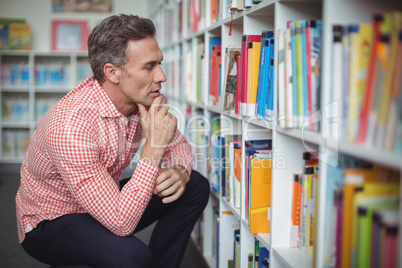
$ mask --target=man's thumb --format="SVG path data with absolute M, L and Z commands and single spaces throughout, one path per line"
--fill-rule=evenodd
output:
M 141 118 L 145 119 L 145 118 L 147 114 L 147 112 L 145 106 L 139 103 L 137 103 L 137 104 Z

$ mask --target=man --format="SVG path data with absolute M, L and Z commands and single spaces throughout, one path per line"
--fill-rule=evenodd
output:
M 151 20 L 124 14 L 107 18 L 92 31 L 88 39 L 89 59 L 94 76 L 81 83 L 48 111 L 38 124 L 21 168 L 21 183 L 16 197 L 17 219 L 19 241 L 26 252 L 39 261 L 56 266 L 73 267 L 179 267 L 192 229 L 207 203 L 209 194 L 209 185 L 206 179 L 192 169 L 193 158 L 189 144 L 176 128 L 178 122 L 169 112 L 161 92 L 161 83 L 167 79 L 160 66 L 163 56 L 155 39 L 155 29 Z M 120 186 L 119 177 L 128 165 L 140 146 L 144 137 L 146 139 L 136 168 L 131 178 Z M 157 220 L 156 225 L 148 247 L 131 234 L 142 229 Z

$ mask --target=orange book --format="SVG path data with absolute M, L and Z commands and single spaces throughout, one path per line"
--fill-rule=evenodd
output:
M 251 160 L 250 166 L 251 172 L 251 183 L 250 210 L 249 221 L 250 233 L 270 233 L 270 218 L 271 196 L 271 167 L 272 163 L 271 156 L 265 155 L 261 155 L 254 155 Z
M 345 169 L 344 174 L 343 199 L 342 209 L 343 211 L 342 222 L 341 253 L 341 268 L 349 268 L 351 261 L 352 237 L 352 216 L 353 212 L 352 209 L 354 201 L 355 189 L 365 183 L 370 183 L 379 182 L 380 177 L 378 170 L 368 169 Z
M 291 220 L 291 236 L 290 247 L 299 247 L 298 243 L 299 237 L 299 228 L 300 218 L 299 213 L 301 204 L 300 195 L 299 196 L 300 190 L 299 186 L 300 188 L 299 182 L 302 178 L 302 174 L 295 174 L 293 177 L 292 201 Z

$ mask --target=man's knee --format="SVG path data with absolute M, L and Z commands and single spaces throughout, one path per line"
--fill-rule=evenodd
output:
M 108 257 L 108 259 L 104 260 L 105 264 L 104 267 L 133 267 L 148 268 L 152 266 L 152 255 L 150 249 L 143 243 L 138 241 L 132 240 L 121 244 L 117 255 Z
M 190 180 L 192 189 L 194 192 L 193 196 L 196 198 L 202 208 L 205 208 L 208 202 L 210 193 L 210 185 L 208 180 L 202 175 L 198 172 L 194 170 L 191 174 Z

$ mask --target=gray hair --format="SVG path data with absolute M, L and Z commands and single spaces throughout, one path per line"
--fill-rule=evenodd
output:
M 144 18 L 134 15 L 119 14 L 111 16 L 105 19 L 97 26 L 93 29 L 88 38 L 88 49 L 89 61 L 95 78 L 101 85 L 105 80 L 103 68 L 106 63 L 110 63 L 121 68 L 127 61 L 127 55 L 126 53 L 128 41 L 133 40 L 139 40 L 150 37 L 155 37 L 156 31 L 154 24 L 150 19 Z

